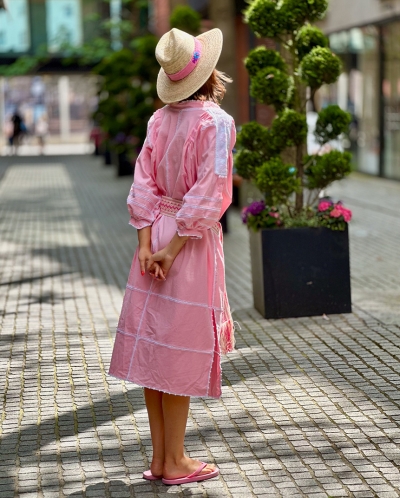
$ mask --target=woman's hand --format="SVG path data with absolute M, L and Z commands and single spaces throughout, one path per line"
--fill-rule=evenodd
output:
M 159 251 L 154 254 L 148 261 L 147 268 L 150 274 L 156 278 L 165 280 L 168 273 L 175 259 L 186 243 L 189 237 L 185 236 L 180 236 L 176 233 L 171 240 L 168 245 Z
M 141 247 L 139 248 L 138 257 L 140 265 L 140 268 L 142 276 L 144 275 L 148 264 L 148 262 L 152 256 L 152 253 L 149 247 Z
M 175 257 L 169 252 L 169 248 L 167 245 L 166 247 L 152 255 L 147 264 L 147 268 L 149 272 L 154 278 L 159 279 L 166 280 L 166 277 L 175 259 Z

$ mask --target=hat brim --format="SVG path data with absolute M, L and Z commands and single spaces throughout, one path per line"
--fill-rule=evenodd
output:
M 201 88 L 211 75 L 217 64 L 222 50 L 223 40 L 222 32 L 217 27 L 196 37 L 202 44 L 202 54 L 194 70 L 187 76 L 181 80 L 177 81 L 171 81 L 165 72 L 163 68 L 160 69 L 157 80 L 157 92 L 160 100 L 166 104 L 174 103 L 186 99 L 196 92 L 197 90 Z

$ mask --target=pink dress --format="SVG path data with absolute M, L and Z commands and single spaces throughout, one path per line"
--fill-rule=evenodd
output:
M 156 281 L 146 273 L 142 277 L 136 250 L 131 267 L 116 335 L 109 373 L 113 376 L 142 386 L 177 395 L 217 398 L 221 396 L 221 374 L 220 355 L 234 349 L 233 326 L 226 293 L 221 225 L 218 221 L 231 203 L 232 183 L 232 151 L 235 141 L 234 120 L 213 102 L 187 101 L 164 107 L 156 112 L 149 121 L 147 135 L 142 151 L 136 163 L 134 181 L 127 201 L 131 217 L 130 224 L 138 229 L 151 225 L 152 252 L 156 252 L 167 245 L 176 232 L 190 238 L 175 260 L 166 281 Z

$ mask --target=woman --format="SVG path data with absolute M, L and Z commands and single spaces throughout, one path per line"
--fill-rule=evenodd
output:
M 168 105 L 156 112 L 149 121 L 146 140 L 136 163 L 134 181 L 128 199 L 132 225 L 138 230 L 139 246 L 133 259 L 117 331 L 110 369 L 110 375 L 143 386 L 151 431 L 153 456 L 150 470 L 142 476 L 150 480 L 162 478 L 165 484 L 177 484 L 202 480 L 217 476 L 219 472 L 216 467 L 190 458 L 184 454 L 184 438 L 191 396 L 220 398 L 221 394 L 220 354 L 233 350 L 233 325 L 226 294 L 221 226 L 218 221 L 231 202 L 232 186 L 232 151 L 235 141 L 234 120 L 217 105 L 225 93 L 225 84 L 230 79 L 215 69 L 222 47 L 222 32 L 216 28 L 195 38 L 179 29 L 173 29 L 161 38 L 156 48 L 156 57 L 161 66 L 157 83 L 157 91 L 161 100 Z

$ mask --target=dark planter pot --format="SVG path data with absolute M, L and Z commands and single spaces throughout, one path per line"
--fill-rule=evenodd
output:
M 117 153 L 113 151 L 112 154 L 112 162 L 116 168 L 116 172 L 118 177 L 125 176 L 132 176 L 133 174 L 133 167 L 132 163 L 128 158 L 128 156 L 124 153 Z
M 106 165 L 111 165 L 112 163 L 111 153 L 109 148 L 107 146 L 103 145 L 101 147 L 101 152 L 103 156 L 105 166 Z
M 250 230 L 250 242 L 253 284 L 254 306 L 265 318 L 284 318 L 347 313 L 351 313 L 351 298 L 348 230 L 336 231 L 321 227 L 319 228 L 267 229 L 256 232 Z

